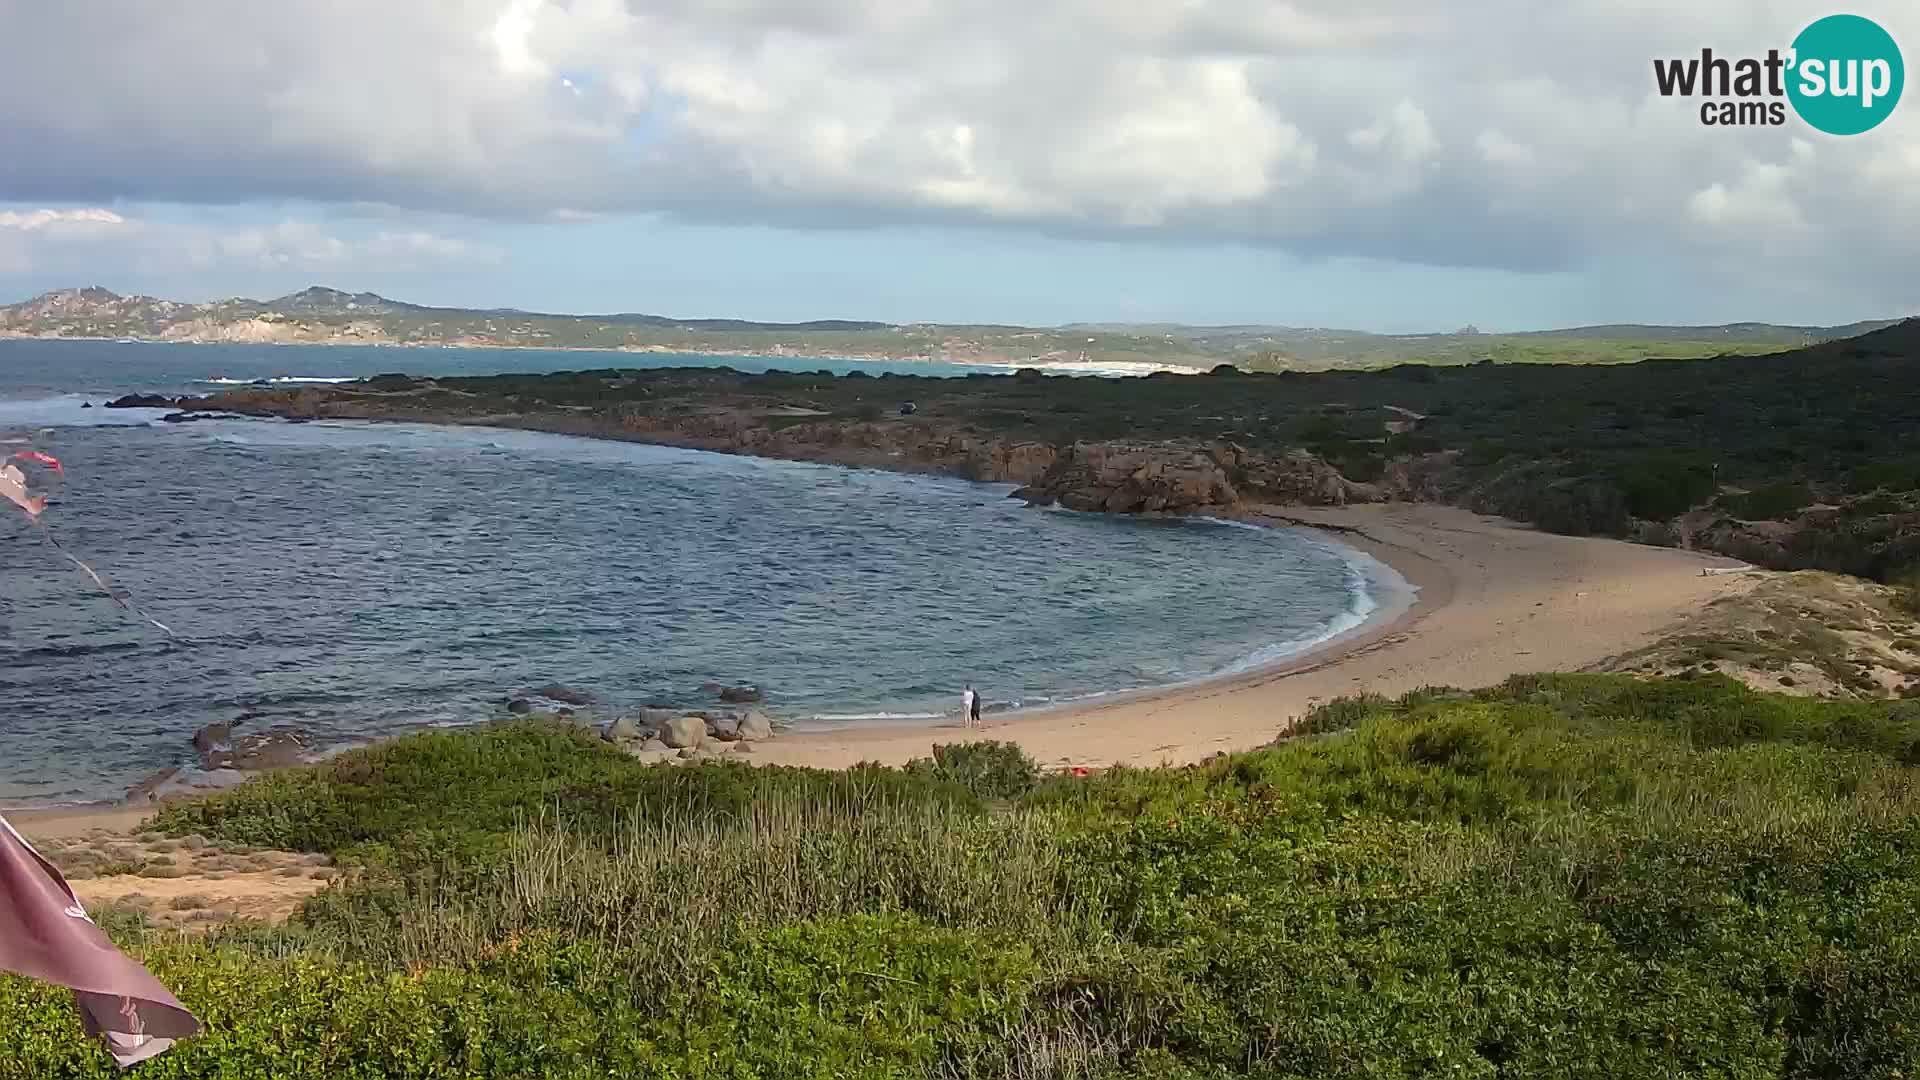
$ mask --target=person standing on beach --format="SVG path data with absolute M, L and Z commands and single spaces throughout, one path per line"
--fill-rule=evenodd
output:
M 970 709 L 971 726 L 977 728 L 982 726 L 983 696 L 977 691 L 973 691 Z
M 977 695 L 970 683 L 965 686 L 962 696 L 961 711 L 961 721 L 963 727 L 971 727 L 977 714 Z

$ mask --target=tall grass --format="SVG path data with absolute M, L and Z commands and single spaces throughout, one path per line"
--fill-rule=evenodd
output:
M 780 769 L 655 769 L 535 726 L 405 742 L 332 766 L 224 795 L 169 816 L 168 826 L 244 836 L 268 830 L 366 854 L 359 872 L 311 899 L 290 927 L 229 929 L 186 951 L 158 941 L 156 959 L 186 985 L 233 1008 L 229 1043 L 357 1062 L 379 1051 L 388 1030 L 428 1031 L 463 1016 L 460 1040 L 424 1041 L 420 1061 L 467 1061 L 463 1075 L 532 1075 L 567 1046 L 580 1075 L 1102 1078 L 1260 1076 L 1889 1076 L 1920 1066 L 1920 941 L 1910 914 L 1920 903 L 1920 717 L 1909 703 L 1818 702 L 1755 694 L 1725 680 L 1542 675 L 1478 693 L 1436 691 L 1334 704 L 1305 726 L 1320 733 L 1198 766 L 1046 779 L 1018 796 L 980 797 L 1016 774 L 989 767 L 1004 751 L 979 747 L 917 769 L 838 776 Z M 245 994 L 254 980 L 332 988 L 283 1001 L 281 1023 L 253 1023 Z M 0 1022 L 10 1005 L 49 1031 L 48 1004 L 0 990 Z M 514 1067 L 472 1065 L 482 1039 Z
M 540 815 L 512 829 L 500 860 L 477 877 L 470 869 L 444 863 L 410 874 L 333 888 L 308 904 L 303 920 L 359 957 L 402 968 L 480 960 L 517 937 L 543 931 L 636 957 L 669 975 L 697 973 L 700 959 L 746 932 L 796 922 L 856 914 L 909 914 L 943 927 L 990 930 L 1045 947 L 1098 940 L 1105 903 L 1096 880 L 1076 873 L 1063 828 L 1043 811 L 1014 811 L 985 817 L 946 802 L 856 801 L 826 792 L 774 791 L 736 813 L 720 816 L 686 811 L 660 816 L 624 814 L 610 832 L 583 831 L 552 815 Z

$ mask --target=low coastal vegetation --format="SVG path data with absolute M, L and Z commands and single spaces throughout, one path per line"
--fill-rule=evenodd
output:
M 1209 376 L 1160 375 L 1134 379 L 1047 377 L 1038 372 L 956 379 L 787 373 L 749 375 L 722 369 L 606 369 L 548 374 L 426 379 L 387 375 L 351 386 L 293 391 L 246 390 L 183 402 L 190 408 L 293 417 L 357 417 L 503 425 L 789 458 L 935 471 L 1020 484 L 1031 499 L 1087 510 L 1223 513 L 1249 506 L 1403 500 L 1439 501 L 1522 520 L 1559 533 L 1605 535 L 1713 550 L 1777 568 L 1815 568 L 1874 578 L 1920 593 L 1920 380 L 1914 377 L 1920 322 L 1777 355 L 1614 365 L 1404 365 L 1376 371 L 1260 374 L 1224 367 Z
M 1046 777 L 1009 745 L 954 745 L 904 770 L 864 766 L 840 774 L 729 763 L 647 766 L 563 725 L 522 722 L 408 737 L 165 809 L 158 832 L 323 854 L 345 869 L 284 925 L 237 923 L 192 936 L 106 911 L 100 919 L 208 1022 L 206 1034 L 139 1068 L 152 1077 L 303 1075 L 338 1077 L 1536 1077 L 1887 1077 L 1912 1075 L 1920 1059 L 1920 702 L 1764 695 L 1720 675 L 1650 679 L 1598 674 L 1518 677 L 1495 689 L 1334 701 L 1273 746 L 1188 767 Z M 106 1077 L 112 1066 L 76 1033 L 70 1001 L 43 985 L 0 979 L 0 1028 L 13 1034 L 5 1076 Z

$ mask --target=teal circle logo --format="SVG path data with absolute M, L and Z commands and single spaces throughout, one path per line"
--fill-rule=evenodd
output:
M 1825 17 L 1806 27 L 1794 40 L 1787 96 L 1800 117 L 1819 131 L 1840 136 L 1861 134 L 1876 127 L 1890 115 L 1900 99 L 1904 84 L 1904 66 L 1900 51 L 1892 36 L 1874 21 L 1857 15 L 1842 14 Z

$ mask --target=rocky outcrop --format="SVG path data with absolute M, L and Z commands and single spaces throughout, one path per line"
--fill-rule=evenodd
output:
M 1275 457 L 1251 452 L 1231 443 L 1202 448 L 1168 444 L 1077 443 L 1062 453 L 1038 479 L 1013 493 L 1035 505 L 1059 505 L 1081 511 L 1184 514 L 1233 510 L 1246 501 L 1326 506 L 1380 500 L 1378 489 L 1348 481 L 1325 461 L 1301 450 Z
M 667 746 L 675 748 L 689 748 L 698 747 L 707 735 L 707 721 L 698 716 L 675 717 L 660 729 L 659 737 Z
M 773 737 L 773 731 L 770 719 L 766 714 L 756 710 L 749 710 L 740 717 L 735 728 L 737 739 L 743 742 L 765 741 Z
M 176 399 L 156 394 L 128 394 L 105 403 L 107 408 L 173 408 L 191 399 Z
M 306 730 L 290 725 L 275 726 L 262 731 L 235 736 L 233 729 L 241 722 L 209 724 L 196 731 L 191 740 L 204 770 L 234 769 L 247 771 L 279 768 L 299 764 L 309 759 L 315 748 L 314 740 Z
M 1076 443 L 1060 456 L 1040 477 L 1014 494 L 1036 505 L 1060 504 L 1070 509 L 1119 513 L 1186 513 L 1235 505 L 1241 500 L 1226 468 L 1203 451 L 1166 446 L 1101 443 Z
M 162 416 L 160 420 L 165 423 L 174 424 L 201 421 L 242 419 L 236 414 L 209 412 L 175 411 Z
M 589 694 L 558 684 L 551 684 L 543 687 L 536 691 L 537 695 L 559 703 L 579 707 L 591 705 L 595 699 Z
M 1209 451 L 1209 457 L 1225 470 L 1235 488 L 1246 500 L 1312 506 L 1340 506 L 1358 502 L 1378 502 L 1384 497 L 1377 486 L 1351 482 L 1323 459 L 1304 450 L 1295 450 L 1279 455 L 1259 454 L 1230 443 L 1217 446 Z
M 772 719 L 755 709 L 740 713 L 724 710 L 681 712 L 648 707 L 627 713 L 609 722 L 601 732 L 604 739 L 622 751 L 645 762 L 657 764 L 679 764 L 684 762 L 715 760 L 728 754 L 751 753 L 751 744 L 774 737 Z
M 629 403 L 587 412 L 551 408 L 543 402 L 513 398 L 518 412 L 502 416 L 497 403 L 469 416 L 447 399 L 430 408 L 408 393 L 386 393 L 363 386 L 293 390 L 240 389 L 196 401 L 191 407 L 287 418 L 380 419 L 451 423 L 483 423 L 767 457 L 947 474 L 979 481 L 1021 484 L 1018 495 L 1032 502 L 1100 512 L 1188 514 L 1230 511 L 1248 501 L 1322 506 L 1383 500 L 1382 487 L 1350 481 L 1324 459 L 1302 450 L 1279 453 L 1256 452 L 1234 443 L 1079 442 L 1063 447 L 1044 441 L 995 437 L 949 419 L 915 417 L 880 421 L 837 418 L 774 425 L 765 409 L 721 405 L 690 409 L 661 409 Z

